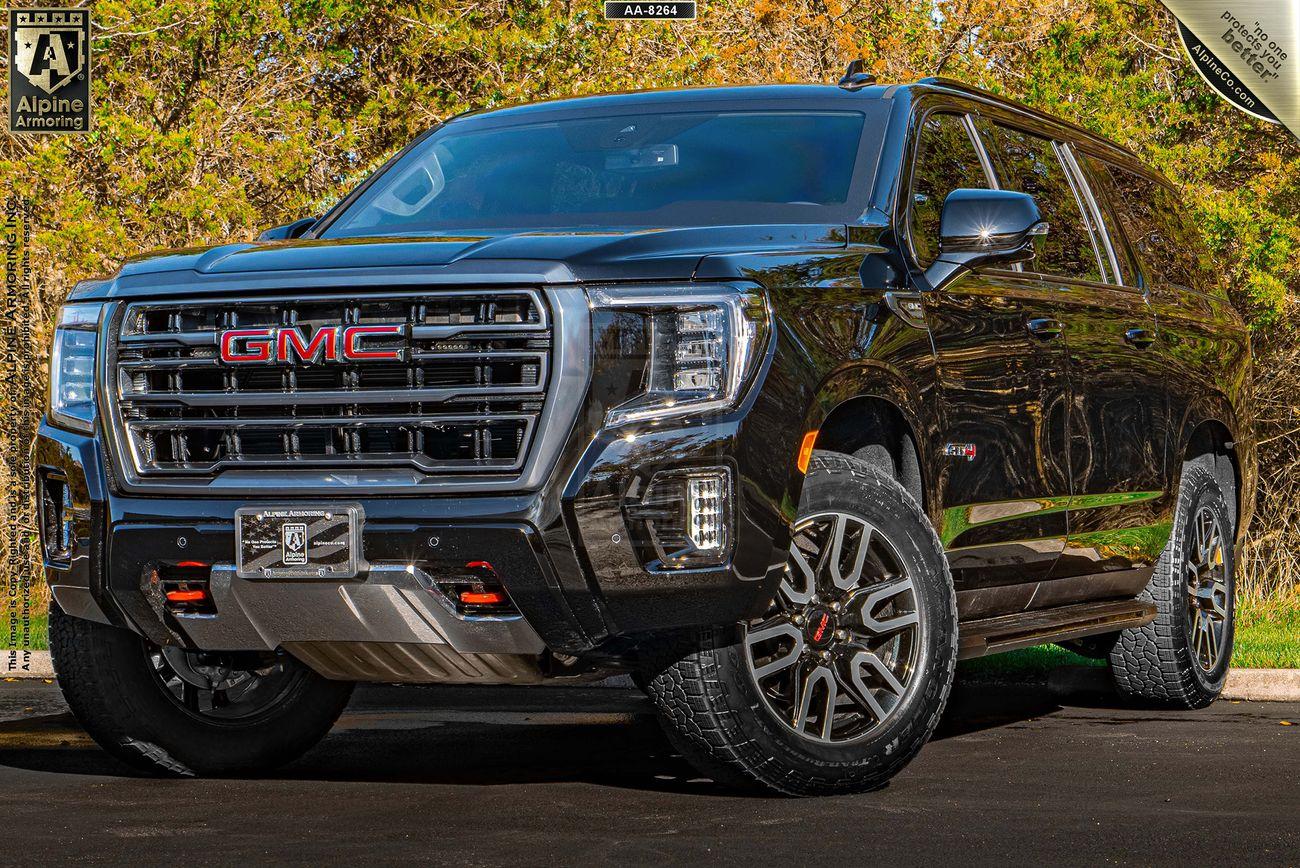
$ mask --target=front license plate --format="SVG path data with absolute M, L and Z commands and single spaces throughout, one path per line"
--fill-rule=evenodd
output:
M 236 512 L 236 572 L 240 578 L 351 578 L 357 575 L 363 513 L 360 504 L 317 506 L 265 506 L 240 508 Z

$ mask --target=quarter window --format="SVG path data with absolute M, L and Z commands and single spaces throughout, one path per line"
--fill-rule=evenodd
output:
M 967 188 L 987 189 L 990 185 L 975 146 L 960 115 L 934 112 L 925 118 L 919 135 L 912 179 L 909 226 L 912 246 L 918 265 L 925 268 L 937 258 L 939 251 L 939 233 L 942 208 L 947 196 L 956 189 Z
M 1175 191 L 1166 185 L 1153 179 L 1110 164 L 1104 164 L 1105 171 L 1113 187 L 1113 194 L 1120 221 L 1133 247 L 1155 280 L 1222 295 L 1212 262 L 1194 225 L 1190 222 L 1183 204 Z
M 1034 260 L 1025 264 L 1026 270 L 1057 276 L 1101 282 L 1104 278 L 1093 237 L 1075 192 L 1051 140 L 1012 128 L 994 124 L 986 127 L 985 133 L 991 140 L 991 152 L 995 155 L 1002 188 L 1032 194 L 1049 229 Z

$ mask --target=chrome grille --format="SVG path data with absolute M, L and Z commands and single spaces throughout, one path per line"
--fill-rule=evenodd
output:
M 149 477 L 212 475 L 228 468 L 411 467 L 426 473 L 512 473 L 524 465 L 546 394 L 552 345 L 551 323 L 541 295 L 532 289 L 507 289 L 235 299 L 194 302 L 148 302 L 127 305 L 116 333 L 112 390 L 114 419 L 137 475 Z M 400 326 L 400 334 L 367 336 L 365 350 L 396 352 L 395 360 L 301 359 L 250 364 L 223 363 L 219 348 L 221 332 L 236 329 L 298 329 L 304 344 L 322 328 L 379 324 Z

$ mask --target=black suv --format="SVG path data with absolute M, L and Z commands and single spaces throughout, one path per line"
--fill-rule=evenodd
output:
M 128 262 L 114 278 L 79 284 L 60 314 L 53 351 L 51 404 L 35 448 L 43 552 L 54 599 L 51 648 L 69 706 L 104 748 L 136 766 L 175 773 L 235 773 L 289 761 L 326 734 L 357 681 L 521 684 L 628 672 L 649 693 L 679 751 L 719 782 L 803 795 L 871 789 L 899 771 L 928 739 L 945 705 L 958 659 L 1053 641 L 1108 659 L 1122 692 L 1186 708 L 1211 703 L 1223 684 L 1232 646 L 1234 549 L 1249 521 L 1256 477 L 1248 336 L 1172 187 L 1124 150 L 1083 130 L 951 81 L 884 87 L 852 74 L 838 85 L 767 86 L 635 93 L 534 104 L 457 117 L 419 137 L 326 215 L 269 231 L 257 242 L 156 254 Z

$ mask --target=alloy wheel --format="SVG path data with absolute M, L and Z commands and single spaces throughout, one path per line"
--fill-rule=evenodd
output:
M 917 680 L 925 627 L 914 584 L 892 542 L 878 529 L 854 515 L 828 511 L 803 518 L 795 527 L 784 579 L 770 611 L 745 629 L 744 642 L 751 673 L 769 710 L 798 736 L 822 743 L 839 744 L 863 739 L 885 725 L 909 694 Z
M 1220 663 L 1225 650 L 1224 641 L 1229 619 L 1229 590 L 1220 525 L 1213 511 L 1207 507 L 1201 507 L 1194 517 L 1191 545 L 1185 560 L 1188 623 L 1193 655 L 1201 669 L 1207 672 L 1213 671 Z
M 160 647 L 147 644 L 145 649 L 151 673 L 166 697 L 190 715 L 211 723 L 245 723 L 274 709 L 302 676 L 302 671 L 289 665 L 282 654 L 268 655 L 189 651 L 174 647 Z

